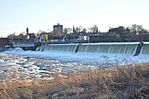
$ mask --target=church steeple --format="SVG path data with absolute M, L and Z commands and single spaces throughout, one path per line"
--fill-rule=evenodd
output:
M 27 26 L 26 30 L 26 34 L 29 34 L 29 30 Z

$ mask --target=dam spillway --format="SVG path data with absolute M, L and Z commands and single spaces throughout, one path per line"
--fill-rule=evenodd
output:
M 42 45 L 37 47 L 35 51 L 29 50 L 25 51 L 20 48 L 11 49 L 7 51 L 3 52 L 4 53 L 8 54 L 12 54 L 29 57 L 34 57 L 46 59 L 57 60 L 64 62 L 70 62 L 75 64 L 77 63 L 87 65 L 85 66 L 91 65 L 96 66 L 100 66 L 102 67 L 107 66 L 107 62 L 109 64 L 108 67 L 111 66 L 113 66 L 129 64 L 144 63 L 149 62 L 149 43 L 147 42 L 139 43 L 141 42 L 118 42 L 112 43 L 114 42 L 110 43 L 85 43 L 59 44 L 42 44 Z M 133 57 L 136 56 L 138 57 Z
M 55 51 L 63 52 L 80 53 L 90 53 L 107 54 L 123 54 L 134 55 L 136 56 L 140 54 L 144 54 L 149 53 L 149 43 L 143 43 L 143 45 L 140 45 L 140 42 L 120 42 L 116 43 L 117 42 L 113 43 L 88 43 L 72 44 L 50 44 L 43 46 L 38 47 L 38 50 L 47 51 L 52 51 L 50 52 Z
M 144 42 L 142 47 L 141 50 L 140 54 L 143 55 L 149 55 L 149 42 Z
M 71 52 L 75 52 L 78 45 L 79 44 L 49 44 L 51 45 L 46 45 L 44 49 L 44 51 L 60 51 Z
M 53 71 L 58 70 L 58 72 L 66 73 L 71 72 L 81 71 L 89 69 L 103 68 L 107 68 L 117 66 L 125 66 L 128 64 L 136 64 L 145 63 L 149 62 L 149 43 L 144 41 L 142 45 L 140 42 L 127 42 L 121 43 L 123 42 L 119 43 L 90 43 L 62 44 L 44 44 L 38 47 L 37 47 L 36 51 L 29 50 L 25 51 L 20 48 L 14 48 L 4 51 L 6 52 L 1 52 L 1 60 L 0 58 L 1 67 L 0 72 L 1 72 L 5 71 L 6 67 L 6 66 L 12 68 L 11 70 L 14 70 L 14 68 L 18 68 L 18 70 L 23 71 L 28 78 L 28 76 L 35 77 L 41 77 L 39 76 L 47 77 Z M 133 57 L 136 56 L 138 57 Z
M 95 43 L 89 44 L 85 43 L 87 44 L 82 44 L 79 48 L 78 52 L 85 52 L 96 53 L 100 53 L 115 54 L 129 54 L 133 55 L 135 52 L 137 48 L 137 43 L 130 43 L 132 44 L 123 43 L 119 44 L 121 43 L 101 43 L 93 44 Z

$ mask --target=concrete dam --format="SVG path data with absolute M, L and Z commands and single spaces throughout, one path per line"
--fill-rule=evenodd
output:
M 36 48 L 36 51 L 52 51 L 50 52 L 54 51 L 63 52 L 80 53 L 96 53 L 101 54 L 99 53 L 106 54 L 126 54 L 134 56 L 137 56 L 141 54 L 149 54 L 149 42 L 116 42 L 118 43 L 114 42 L 116 43 L 88 43 L 72 44 L 52 44 L 42 45 Z

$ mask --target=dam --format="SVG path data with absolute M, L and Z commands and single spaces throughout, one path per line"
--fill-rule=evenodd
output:
M 141 50 L 140 54 L 147 55 L 149 55 L 149 42 L 144 42 L 144 43 Z
M 42 44 L 42 45 L 37 47 L 35 51 L 29 50 L 27 50 L 25 51 L 20 48 L 17 48 L 6 51 L 4 53 L 8 54 L 12 54 L 30 57 L 35 57 L 39 58 L 59 60 L 65 62 L 69 62 L 82 64 L 87 65 L 102 66 L 107 63 L 112 65 L 110 66 L 117 65 L 131 64 L 140 63 L 144 63 L 149 62 L 149 42 L 113 42 L 109 43 L 79 43 L 61 44 Z
M 117 42 L 113 43 L 83 43 L 63 44 L 48 44 L 42 45 L 37 47 L 35 51 L 31 50 L 24 50 L 20 48 L 13 48 L 0 53 L 0 58 L 1 56 L 0 63 L 1 63 L 0 67 L 0 73 L 1 77 L 3 77 L 3 73 L 9 69 L 10 70 L 15 70 L 20 72 L 20 75 L 23 75 L 23 78 L 27 77 L 28 78 L 48 77 L 52 77 L 52 73 L 56 71 L 63 74 L 64 73 L 70 73 L 79 71 L 83 71 L 92 69 L 103 68 L 107 68 L 117 66 L 125 66 L 129 64 L 135 64 L 148 63 L 149 61 L 149 42 L 142 42 L 144 43 L 136 42 Z
M 86 53 L 107 54 L 125 54 L 135 56 L 137 56 L 141 54 L 149 54 L 149 42 L 142 42 L 144 43 L 136 42 L 116 42 L 114 43 L 87 43 L 71 44 L 49 44 L 42 46 L 44 45 L 42 45 L 38 47 L 37 47 L 36 51 L 48 51 L 55 52 L 55 51 L 59 52 L 63 52 L 80 53 Z

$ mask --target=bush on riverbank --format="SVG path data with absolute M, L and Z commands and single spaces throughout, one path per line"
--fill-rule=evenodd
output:
M 149 64 L 142 64 L 140 65 L 130 65 L 125 67 L 119 68 L 114 68 L 98 70 L 90 70 L 82 73 L 82 72 L 75 73 L 67 75 L 67 77 L 63 77 L 56 75 L 56 79 L 52 80 L 8 80 L 8 79 L 0 83 L 0 99 L 52 99 L 82 99 L 133 99 L 149 99 Z

